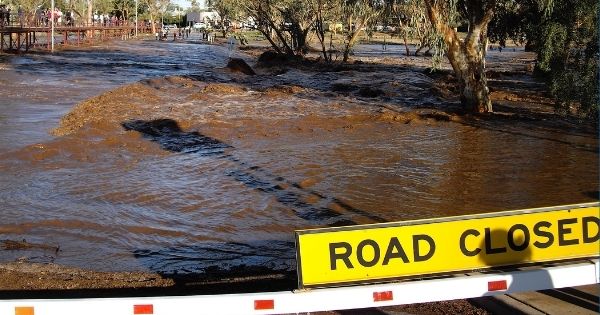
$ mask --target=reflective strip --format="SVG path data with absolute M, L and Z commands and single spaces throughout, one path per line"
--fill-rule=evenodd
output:
M 488 291 L 494 291 L 507 290 L 507 281 L 505 280 L 501 280 L 497 281 L 492 281 L 488 282 Z

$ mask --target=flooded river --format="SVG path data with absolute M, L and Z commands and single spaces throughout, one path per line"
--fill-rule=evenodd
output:
M 266 72 L 250 78 L 223 70 L 229 52 L 220 46 L 150 42 L 124 42 L 119 48 L 99 47 L 95 49 L 5 58 L 0 67 L 0 238 L 61 247 L 59 251 L 37 248 L 26 250 L 0 250 L 0 262 L 22 258 L 108 271 L 149 270 L 170 273 L 196 273 L 245 269 L 285 271 L 295 270 L 294 229 L 415 219 L 592 201 L 598 196 L 598 140 L 596 134 L 556 128 L 536 121 L 510 120 L 477 120 L 418 118 L 408 115 L 413 107 L 441 103 L 431 92 L 432 79 L 421 73 L 401 68 L 379 68 L 377 73 L 348 71 L 326 72 L 293 70 Z M 338 92 L 348 85 L 366 81 L 400 91 L 375 98 Z M 58 137 L 50 134 L 64 115 L 73 110 L 71 117 L 63 122 Z

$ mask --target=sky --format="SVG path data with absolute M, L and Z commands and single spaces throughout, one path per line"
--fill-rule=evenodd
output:
M 180 6 L 185 9 L 189 8 L 191 6 L 189 0 L 172 0 L 172 2 Z M 205 6 L 205 0 L 198 0 L 198 4 L 199 3 L 201 8 Z

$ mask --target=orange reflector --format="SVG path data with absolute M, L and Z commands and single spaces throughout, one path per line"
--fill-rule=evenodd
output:
M 506 290 L 507 288 L 507 281 L 505 280 L 501 280 L 499 281 L 492 281 L 488 282 L 488 291 L 495 291 Z
M 257 310 L 265 310 L 274 309 L 274 300 L 255 300 L 254 303 L 254 309 Z
M 34 307 L 15 307 L 15 315 L 34 315 Z
M 134 312 L 133 310 L 134 315 L 153 314 L 153 305 L 151 304 L 148 304 L 144 305 L 134 305 Z
M 385 291 L 381 292 L 373 292 L 373 298 L 374 302 L 389 301 L 393 300 L 393 292 L 391 291 Z

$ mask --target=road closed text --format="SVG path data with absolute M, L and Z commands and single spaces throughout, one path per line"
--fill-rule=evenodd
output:
M 297 232 L 298 269 L 302 287 L 323 286 L 344 283 L 379 281 L 386 279 L 489 268 L 503 266 L 599 256 L 600 220 L 598 216 L 600 209 L 597 204 L 545 208 L 506 212 L 506 215 L 491 214 L 418 221 L 302 231 Z

